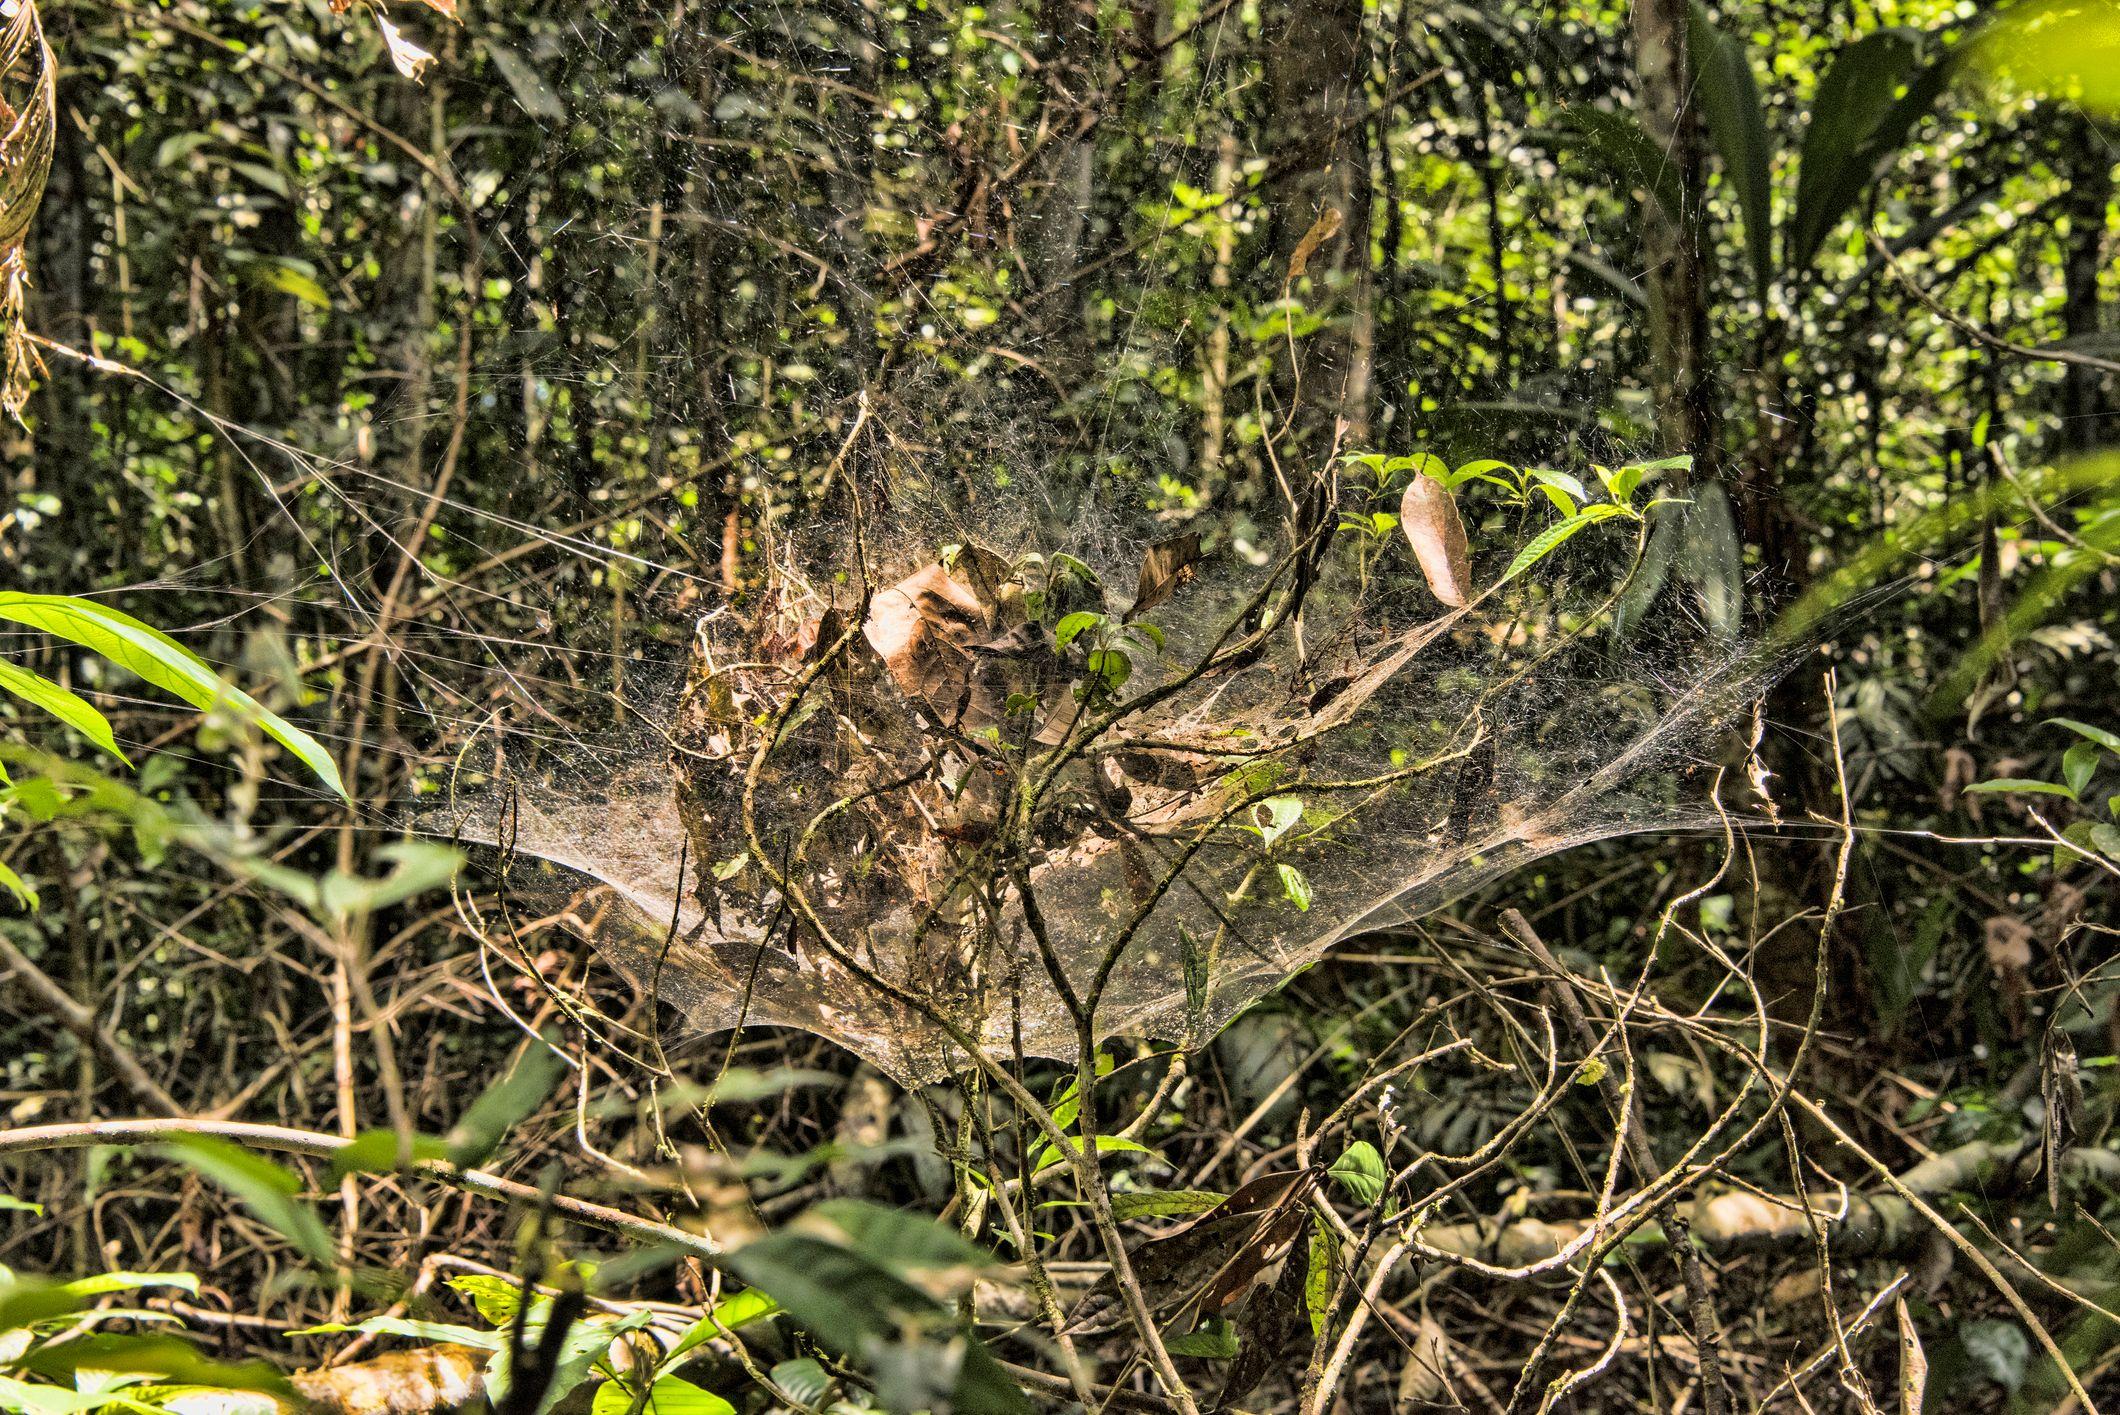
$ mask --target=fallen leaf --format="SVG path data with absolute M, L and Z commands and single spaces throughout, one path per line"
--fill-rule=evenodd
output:
M 1417 475 L 1405 490 L 1400 507 L 1401 527 L 1419 563 L 1430 590 L 1441 603 L 1454 608 L 1466 606 L 1469 596 L 1469 545 L 1463 522 L 1451 492 L 1430 476 Z

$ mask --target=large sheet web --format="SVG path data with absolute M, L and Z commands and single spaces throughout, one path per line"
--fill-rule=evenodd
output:
M 1632 526 L 1578 542 L 1531 574 L 1495 583 L 1520 538 L 1473 546 L 1470 603 L 1446 607 L 1401 536 L 1360 533 L 1386 489 L 1323 473 L 1270 537 L 1098 503 L 1064 509 L 905 478 L 860 494 L 848 483 L 811 543 L 781 545 L 771 591 L 746 615 L 722 608 L 698 620 L 691 657 L 653 711 L 609 739 L 549 751 L 536 736 L 488 733 L 457 769 L 448 806 L 426 825 L 502 848 L 500 928 L 560 913 L 694 1029 L 774 1024 L 818 1033 L 909 1082 L 960 1068 L 965 1047 L 1067 1058 L 1085 1031 L 1199 1045 L 1240 1010 L 1354 933 L 1404 924 L 1525 862 L 1601 838 L 1710 820 L 1709 781 L 1692 752 L 1757 690 L 1770 665 L 1674 613 L 1616 647 L 1612 608 L 1642 545 Z M 1538 511 L 1489 507 L 1474 525 L 1534 533 Z

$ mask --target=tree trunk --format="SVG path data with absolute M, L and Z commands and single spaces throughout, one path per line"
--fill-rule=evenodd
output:
M 1371 197 L 1365 114 L 1368 61 L 1361 0 L 1293 0 L 1267 60 L 1273 129 L 1275 278 L 1290 280 L 1290 294 L 1330 317 L 1328 326 L 1299 341 L 1284 394 L 1297 401 L 1291 424 L 1303 449 L 1323 454 L 1310 430 L 1346 420 L 1349 445 L 1362 445 L 1369 437 L 1371 282 L 1370 259 Z M 1338 232 L 1309 255 L 1303 276 L 1291 278 L 1291 264 L 1305 239 L 1328 209 L 1338 214 Z
M 1665 455 L 1692 454 L 1698 476 L 1713 477 L 1719 473 L 1720 416 L 1710 381 L 1706 277 L 1697 206 L 1703 192 L 1701 124 L 1688 102 L 1693 83 L 1688 51 L 1689 7 L 1685 0 L 1636 0 L 1633 16 L 1641 123 L 1676 174 L 1682 209 L 1670 213 L 1652 198 L 1645 203 L 1645 244 L 1651 312 L 1652 378 L 1659 450 Z

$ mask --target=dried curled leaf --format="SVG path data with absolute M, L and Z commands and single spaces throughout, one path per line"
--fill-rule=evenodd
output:
M 1287 279 L 1290 284 L 1304 276 L 1309 261 L 1323 244 L 1337 234 L 1343 219 L 1342 214 L 1337 208 L 1328 206 L 1322 209 L 1314 222 L 1300 239 L 1291 255 Z
M 1435 479 L 1418 474 L 1407 487 L 1400 506 L 1401 527 L 1415 555 L 1431 591 L 1441 603 L 1454 608 L 1465 606 L 1469 598 L 1469 545 L 1463 522 L 1451 492 Z
M 417 81 L 426 69 L 436 61 L 432 53 L 406 37 L 388 18 L 378 10 L 376 20 L 393 64 L 403 76 Z
M 1127 617 L 1131 619 L 1166 601 L 1193 576 L 1201 554 L 1200 537 L 1195 531 L 1153 545 L 1143 557 L 1136 595 Z
M 43 196 L 52 162 L 56 130 L 55 59 L 46 41 L 35 0 L 17 0 L 4 35 L 0 35 L 0 120 L 8 124 L 0 136 L 0 338 L 4 338 L 4 369 L 0 369 L 0 405 L 19 420 L 42 362 L 31 344 L 24 314 L 24 299 L 29 280 L 22 247 Z

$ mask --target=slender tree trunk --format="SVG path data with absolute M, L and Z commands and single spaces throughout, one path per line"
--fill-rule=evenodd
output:
M 2075 341 L 2103 332 L 2104 312 L 2099 293 L 2099 278 L 2107 259 L 2109 211 L 2115 195 L 2112 133 L 2100 131 L 2095 121 L 2077 113 L 2064 128 L 2071 181 L 2059 209 L 2067 222 L 2063 312 L 2065 335 Z M 2062 380 L 2060 446 L 2067 451 L 2084 451 L 2112 440 L 2114 377 L 2082 365 L 2069 365 Z
M 1692 77 L 1687 44 L 1690 10 L 1685 0 L 1635 0 L 1633 19 L 1641 123 L 1676 174 L 1682 210 L 1670 213 L 1652 198 L 1645 203 L 1645 241 L 1651 309 L 1652 376 L 1659 448 L 1665 455 L 1690 454 L 1695 458 L 1696 475 L 1709 478 L 1719 474 L 1721 419 L 1711 383 L 1706 278 L 1697 204 L 1703 191 L 1701 124 L 1690 104 Z
M 1299 341 L 1287 393 L 1299 401 L 1292 423 L 1306 452 L 1317 428 L 1329 433 L 1335 419 L 1345 419 L 1350 443 L 1366 442 L 1370 430 L 1371 197 L 1365 114 L 1368 59 L 1362 0 L 1292 0 L 1268 57 L 1274 167 L 1282 174 L 1274 195 L 1274 278 L 1288 279 L 1297 250 L 1327 211 L 1338 213 L 1338 232 L 1309 255 L 1304 277 L 1290 281 L 1291 293 L 1332 320 L 1325 328 Z

